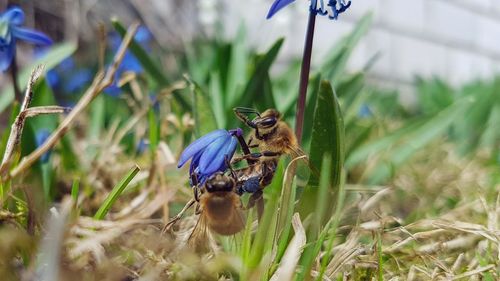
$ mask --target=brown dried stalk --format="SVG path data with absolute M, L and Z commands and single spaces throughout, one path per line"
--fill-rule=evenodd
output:
M 84 94 L 77 104 L 59 126 L 46 141 L 46 142 L 30 154 L 22 159 L 19 165 L 10 172 L 10 178 L 14 178 L 18 176 L 34 164 L 40 157 L 54 146 L 65 134 L 69 130 L 76 119 L 100 93 L 113 82 L 114 77 L 118 67 L 123 59 L 126 51 L 137 30 L 139 24 L 135 23 L 130 26 L 117 52 L 116 53 L 112 64 L 104 73 L 100 72 L 96 75 L 91 85 Z
M 31 72 L 24 98 L 18 115 L 12 125 L 11 130 L 0 168 L 0 174 L 4 174 L 9 169 L 12 157 L 20 142 L 25 124 L 27 118 L 33 117 L 42 114 L 55 114 L 67 112 L 69 109 L 58 106 L 42 106 L 29 108 L 34 94 L 32 90 L 33 86 L 42 74 L 44 68 L 43 65 L 39 65 Z

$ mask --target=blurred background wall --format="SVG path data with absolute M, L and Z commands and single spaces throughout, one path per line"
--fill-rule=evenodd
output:
M 399 89 L 411 99 L 412 84 L 416 75 L 427 77 L 436 76 L 444 79 L 457 86 L 476 78 L 489 78 L 500 71 L 500 0 L 352 0 L 352 5 L 349 11 L 341 15 L 336 23 L 321 17 L 317 23 L 314 59 L 316 62 L 345 34 L 351 31 L 355 22 L 368 12 L 373 12 L 373 24 L 371 29 L 356 49 L 349 63 L 349 69 L 358 70 L 364 67 L 368 61 L 378 53 L 377 60 L 368 72 L 371 82 L 380 86 Z M 301 55 L 307 18 L 307 4 L 303 1 L 299 0 L 279 13 L 268 22 L 264 19 L 272 0 L 256 0 L 242 1 L 220 0 L 227 9 L 224 13 L 225 25 L 231 33 L 242 18 L 249 28 L 253 44 L 259 45 L 266 41 L 268 46 L 275 38 L 286 35 L 287 41 L 281 59 Z
M 317 22 L 314 61 L 318 62 L 327 51 L 345 34 L 351 31 L 355 22 L 368 12 L 372 12 L 374 21 L 371 29 L 356 49 L 349 63 L 349 70 L 361 70 L 372 57 L 378 57 L 375 63 L 368 71 L 371 83 L 385 87 L 398 89 L 411 100 L 412 84 L 416 75 L 425 77 L 436 76 L 458 85 L 476 78 L 488 78 L 500 71 L 500 2 L 495 0 L 353 0 L 352 7 L 335 22 L 320 17 Z M 67 40 L 79 40 L 84 44 L 93 44 L 96 37 L 95 28 L 98 22 L 107 22 L 110 15 L 118 15 L 126 24 L 138 19 L 146 23 L 159 43 L 167 49 L 182 48 L 184 42 L 199 36 L 209 36 L 222 29 L 227 37 L 234 36 L 241 24 L 245 24 L 248 34 L 248 43 L 260 49 L 266 49 L 279 37 L 286 36 L 286 41 L 279 58 L 280 63 L 301 55 L 307 19 L 308 3 L 304 0 L 298 0 L 269 20 L 264 19 L 273 0 L 78 0 L 64 0 L 10 1 L 0 0 L 0 8 L 4 9 L 7 5 L 18 4 L 27 12 L 27 25 L 37 27 L 55 37 L 56 41 Z

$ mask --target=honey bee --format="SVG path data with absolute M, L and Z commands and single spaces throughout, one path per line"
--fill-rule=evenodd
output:
M 249 148 L 258 148 L 260 153 L 259 157 L 270 158 L 275 158 L 275 159 L 283 154 L 288 154 L 293 158 L 304 155 L 304 153 L 300 147 L 293 131 L 281 118 L 281 114 L 276 109 L 268 109 L 262 113 L 260 113 L 256 110 L 242 107 L 238 107 L 233 109 L 237 117 L 248 126 L 254 129 L 253 133 L 250 137 L 247 143 Z M 250 114 L 254 114 L 258 116 L 251 121 L 248 116 Z M 244 158 L 252 158 L 252 156 L 244 155 Z
M 261 113 L 253 109 L 238 107 L 233 109 L 237 117 L 247 125 L 255 130 L 254 131 L 247 142 L 239 141 L 245 154 L 240 157 L 234 158 L 231 163 L 234 164 L 243 160 L 247 160 L 248 166 L 234 171 L 236 175 L 238 188 L 238 192 L 242 194 L 246 192 L 252 194 L 246 208 L 251 208 L 256 205 L 259 220 L 263 213 L 264 206 L 262 198 L 263 193 L 262 190 L 271 183 L 281 155 L 287 154 L 295 158 L 304 154 L 299 145 L 294 133 L 287 123 L 281 120 L 281 115 L 276 109 L 269 109 Z M 257 148 L 259 152 L 255 153 L 250 153 L 250 148 Z M 250 121 L 249 115 L 254 113 L 257 117 Z
M 245 218 L 240 197 L 236 192 L 236 182 L 234 176 L 228 176 L 221 172 L 218 172 L 209 177 L 202 186 L 195 189 L 195 199 L 197 203 L 195 214 L 199 214 L 198 220 L 191 234 L 188 239 L 188 243 L 196 249 L 203 248 L 208 238 L 207 229 L 215 233 L 226 236 L 234 235 L 244 229 L 245 225 Z

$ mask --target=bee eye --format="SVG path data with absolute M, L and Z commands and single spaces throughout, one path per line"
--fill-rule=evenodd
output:
M 206 185 L 205 185 L 208 192 L 212 192 L 214 188 L 212 184 L 208 182 L 207 181 Z
M 224 190 L 227 191 L 231 191 L 233 188 L 233 182 L 231 181 L 226 181 L 225 183 Z
M 269 118 L 264 118 L 261 122 L 260 120 L 258 124 L 262 127 L 271 127 L 275 125 L 277 121 L 276 118 L 272 117 L 267 117 Z

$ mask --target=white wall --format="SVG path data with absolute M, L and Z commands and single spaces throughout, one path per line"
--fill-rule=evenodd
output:
M 369 73 L 371 80 L 375 83 L 410 91 L 415 75 L 426 77 L 437 76 L 458 85 L 479 77 L 488 78 L 500 71 L 500 0 L 352 0 L 352 7 L 336 21 L 331 21 L 321 16 L 317 22 L 314 59 L 317 63 L 342 35 L 352 30 L 354 23 L 367 12 L 372 11 L 374 15 L 374 22 L 370 31 L 356 49 L 349 63 L 349 70 L 359 70 L 375 53 L 380 52 L 381 56 Z M 298 0 L 280 12 L 270 21 L 264 19 L 272 0 L 221 0 L 218 11 L 228 33 L 233 34 L 242 20 L 247 24 L 250 34 L 249 43 L 265 50 L 277 37 L 286 36 L 286 42 L 279 59 L 285 61 L 292 56 L 299 56 L 302 50 L 304 34 L 307 20 L 308 2 L 304 0 Z

